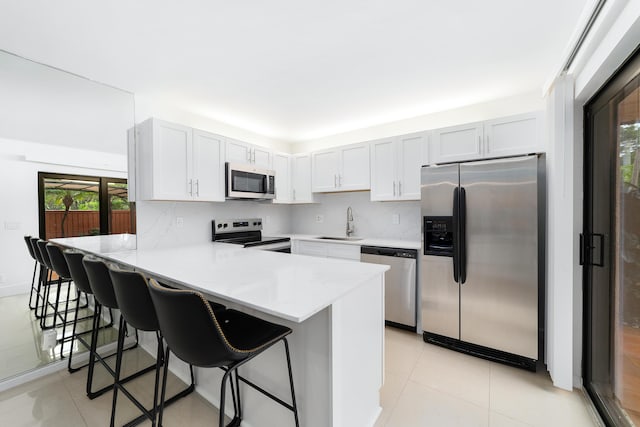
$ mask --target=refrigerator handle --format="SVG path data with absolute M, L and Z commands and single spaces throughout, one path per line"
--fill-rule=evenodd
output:
M 458 241 L 459 245 L 460 271 L 460 283 L 463 284 L 466 282 L 467 271 L 466 273 L 467 259 L 466 228 L 466 192 L 464 187 L 460 187 L 459 216 L 459 236 Z
M 453 272 L 454 280 L 457 284 L 459 281 L 459 256 L 458 225 L 459 219 L 458 215 L 459 209 L 459 188 L 455 187 L 453 194 L 453 216 L 452 220 L 453 234 L 453 257 L 452 261 L 453 265 Z

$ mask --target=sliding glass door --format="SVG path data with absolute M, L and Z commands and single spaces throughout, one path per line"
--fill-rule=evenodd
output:
M 127 183 L 125 179 L 45 173 L 41 172 L 39 176 L 40 237 L 45 239 L 106 234 L 135 233 L 135 216 L 132 210 L 132 206 L 127 199 Z
M 583 247 L 585 306 L 585 355 L 584 374 L 585 386 L 608 425 L 623 426 L 640 426 L 640 56 L 636 55 L 586 107 L 585 194 L 585 228 L 583 236 Z

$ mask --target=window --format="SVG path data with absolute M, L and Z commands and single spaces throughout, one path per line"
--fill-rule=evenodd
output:
M 106 177 L 84 176 L 39 172 L 38 179 L 40 237 L 45 239 L 105 234 L 135 233 L 135 211 L 134 204 L 128 202 L 127 181 L 123 179 Z

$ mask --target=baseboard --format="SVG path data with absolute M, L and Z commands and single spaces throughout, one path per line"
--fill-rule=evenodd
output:
M 12 285 L 4 285 L 0 286 L 0 297 L 5 297 L 24 294 L 29 292 L 29 284 L 14 284 Z

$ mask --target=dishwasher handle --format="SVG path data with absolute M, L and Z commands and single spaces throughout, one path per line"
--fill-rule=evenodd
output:
M 375 255 L 395 257 L 417 259 L 417 250 L 413 249 L 404 249 L 383 247 L 361 246 L 361 254 L 370 254 Z

